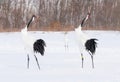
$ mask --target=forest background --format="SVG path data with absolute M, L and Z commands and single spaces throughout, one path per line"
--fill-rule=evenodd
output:
M 31 17 L 34 14 L 39 17 L 39 19 L 37 23 L 31 25 L 30 30 L 40 30 L 59 31 L 67 31 L 74 30 L 75 27 L 78 27 L 81 21 L 86 15 L 88 12 L 88 8 L 91 7 L 91 13 L 90 18 L 85 25 L 83 29 L 90 30 L 120 30 L 120 0 L 0 0 L 0 31 L 18 31 L 22 28 L 24 27 Z

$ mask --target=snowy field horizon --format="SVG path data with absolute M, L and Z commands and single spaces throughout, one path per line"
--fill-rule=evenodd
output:
M 93 31 L 89 30 L 87 31 L 83 31 L 85 34 L 91 38 L 96 38 L 100 41 L 98 41 L 98 45 L 94 59 L 95 67 L 96 68 L 92 69 L 91 62 L 91 58 L 89 54 L 85 51 L 84 52 L 84 59 L 85 57 L 84 64 L 84 68 L 81 68 L 81 59 L 80 52 L 78 46 L 76 42 L 76 37 L 74 31 L 71 31 L 66 34 L 66 36 L 65 35 L 65 32 L 55 32 L 35 31 L 30 31 L 28 34 L 37 39 L 41 39 L 45 40 L 47 46 L 46 49 L 44 57 L 39 54 L 37 54 L 38 59 L 40 64 L 40 71 L 37 66 L 33 55 L 31 53 L 30 69 L 27 69 L 27 65 L 26 67 L 27 61 L 27 57 L 21 37 L 21 36 L 20 32 L 6 32 L 0 33 L 0 81 L 3 82 L 120 82 L 120 32 L 118 31 Z M 68 44 L 68 48 L 65 48 L 66 40 L 65 42 L 65 36 L 67 40 Z

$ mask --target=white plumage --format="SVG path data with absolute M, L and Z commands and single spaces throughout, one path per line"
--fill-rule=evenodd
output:
M 35 39 L 33 37 L 29 36 L 27 30 L 27 25 L 25 28 L 21 30 L 22 36 L 22 37 L 24 44 L 25 48 L 28 48 L 33 49 L 33 45 L 35 41 Z
M 85 21 L 87 21 L 88 17 L 89 19 L 90 13 L 90 11 L 85 18 L 84 18 L 79 26 L 80 27 L 75 28 L 75 31 L 78 43 L 79 49 L 81 54 L 82 62 L 82 69 L 83 67 L 83 63 L 84 59 L 83 54 L 83 49 L 84 51 L 86 48 L 86 52 L 87 50 L 90 55 L 92 60 L 92 67 L 94 68 L 93 56 L 95 52 L 97 45 L 97 43 L 95 41 L 98 39 L 92 38 L 92 39 L 87 37 L 81 30 L 81 28 L 82 28 Z
M 30 23 L 34 21 L 36 17 L 34 14 L 31 19 L 28 23 L 21 31 L 22 37 L 24 44 L 25 49 L 27 53 L 27 59 L 28 63 L 27 61 L 27 66 L 29 69 L 29 65 L 30 57 L 29 59 L 30 52 L 32 52 L 35 58 L 39 69 L 40 69 L 39 63 L 37 57 L 35 53 L 40 53 L 43 57 L 45 49 L 44 47 L 46 46 L 46 45 L 44 41 L 45 40 L 39 39 L 37 39 L 37 40 L 29 35 L 28 32 L 28 28 L 30 24 Z
M 75 29 L 76 34 L 78 43 L 79 43 L 84 46 L 85 43 L 88 38 L 81 30 L 81 24 L 79 27 Z

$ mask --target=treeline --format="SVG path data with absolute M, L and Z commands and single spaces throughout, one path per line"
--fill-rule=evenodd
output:
M 51 29 L 62 29 L 66 28 L 77 27 L 80 23 L 83 18 L 84 18 L 88 11 L 88 8 L 91 8 L 91 14 L 90 18 L 85 26 L 88 29 L 110 29 L 120 29 L 120 0 L 0 0 L 0 28 L 3 29 L 19 29 L 23 27 L 28 21 L 28 20 L 34 14 L 40 17 L 39 21 L 32 27 L 36 27 L 38 29 L 42 28 L 46 29 L 50 28 Z

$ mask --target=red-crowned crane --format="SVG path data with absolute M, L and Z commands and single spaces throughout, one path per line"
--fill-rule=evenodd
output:
M 67 32 L 65 32 L 64 35 L 64 43 L 65 51 L 67 51 L 69 47 L 68 44 L 68 40 L 69 42 L 67 34 L 69 33 Z
M 81 31 L 81 27 L 82 28 L 84 23 L 87 21 L 90 16 L 90 12 L 88 12 L 87 16 L 84 18 L 79 26 L 80 27 L 75 28 L 75 32 L 77 37 L 78 45 L 80 50 L 82 61 L 82 69 L 83 67 L 84 58 L 83 56 L 83 52 L 84 48 L 90 55 L 92 60 L 92 68 L 94 68 L 94 65 L 93 56 L 95 53 L 97 45 L 97 42 L 95 42 L 99 39 L 93 38 L 89 38 Z
M 37 57 L 35 53 L 40 53 L 43 57 L 44 53 L 46 44 L 44 40 L 40 39 L 37 39 L 37 40 L 30 36 L 29 37 L 28 30 L 28 29 L 30 25 L 36 18 L 37 18 L 34 14 L 28 23 L 21 31 L 23 41 L 25 46 L 24 46 L 27 52 L 27 67 L 29 70 L 29 63 L 30 59 L 29 55 L 30 53 L 28 52 L 32 52 L 34 56 L 37 63 L 38 68 L 40 69 L 40 67 Z

